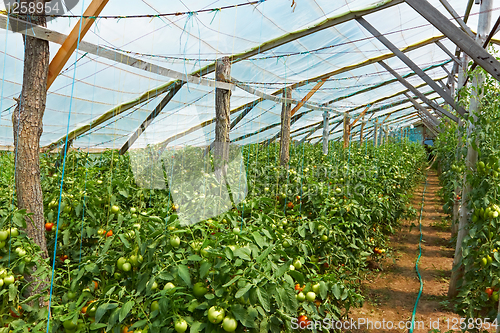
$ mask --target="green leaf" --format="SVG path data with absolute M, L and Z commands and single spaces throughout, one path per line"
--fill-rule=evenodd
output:
M 95 320 L 96 323 L 100 321 L 100 320 L 108 310 L 114 309 L 118 307 L 118 304 L 114 303 L 104 303 L 99 306 L 96 311 Z
M 130 244 L 126 238 L 125 238 L 123 234 L 119 234 L 118 236 L 126 248 L 128 249 L 130 248 Z
M 207 262 L 203 262 L 200 267 L 200 278 L 202 279 L 206 277 L 209 271 L 212 266 L 211 263 Z
M 142 327 L 146 325 L 148 321 L 147 319 L 143 319 L 145 320 L 141 320 L 136 322 L 131 326 L 130 325 L 130 329 L 138 328 Z
M 103 328 L 107 326 L 107 324 L 101 323 L 92 323 L 90 326 L 90 330 L 97 330 L 101 328 Z
M 328 291 L 328 286 L 324 281 L 320 281 L 320 296 L 324 301 L 327 297 Z
M 9 285 L 9 301 L 11 301 L 15 300 L 16 296 L 18 291 L 16 286 L 14 285 L 16 284 L 13 284 Z
M 234 251 L 234 255 L 242 259 L 247 261 L 251 261 L 251 256 L 250 258 L 251 251 L 250 249 L 243 247 L 242 248 L 238 248 Z
M 177 266 L 178 270 L 178 274 L 185 283 L 190 287 L 191 287 L 191 281 L 188 267 L 184 265 L 181 265 Z
M 248 283 L 243 287 L 244 288 L 239 289 L 235 296 L 235 298 L 238 298 L 242 296 L 248 292 L 252 287 L 252 284 Z
M 256 290 L 257 296 L 262 307 L 266 312 L 269 312 L 270 310 L 270 306 L 269 297 L 267 292 L 262 290 L 259 286 Z
M 135 304 L 135 302 L 131 300 L 124 304 L 124 305 L 121 309 L 119 316 L 119 322 L 122 322 L 126 317 Z
M 252 233 L 252 235 L 255 240 L 255 241 L 260 248 L 264 248 L 268 246 L 268 244 L 261 235 L 258 231 L 256 231 Z
M 241 275 L 238 275 L 234 277 L 228 282 L 221 287 L 224 287 L 225 288 L 230 286 L 231 285 L 239 279 L 241 278 Z
M 197 321 L 193 323 L 190 328 L 190 333 L 196 333 L 201 332 L 206 325 L 206 324 Z
M 339 284 L 334 284 L 332 287 L 332 292 L 335 298 L 339 300 L 340 300 L 341 294 L 340 289 L 338 285 Z

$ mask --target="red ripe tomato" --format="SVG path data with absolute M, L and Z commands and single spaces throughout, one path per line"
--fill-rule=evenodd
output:
M 49 222 L 45 224 L 45 227 L 46 231 L 51 232 L 54 226 L 54 224 Z
M 294 206 L 293 202 L 289 202 L 288 201 L 287 206 L 289 209 L 293 209 L 294 207 Z
M 110 230 L 106 233 L 106 237 L 111 237 L 113 235 L 113 231 L 111 230 Z
M 295 286 L 295 290 L 297 291 L 301 291 L 304 289 L 299 285 L 301 284 L 296 284 Z
M 493 289 L 489 287 L 488 288 L 487 287 L 485 291 L 488 295 L 488 297 L 492 297 L 491 296 L 493 293 Z
M 302 315 L 298 317 L 298 322 L 300 330 L 301 329 L 305 329 L 309 325 L 310 321 L 309 321 L 307 316 L 303 315 Z

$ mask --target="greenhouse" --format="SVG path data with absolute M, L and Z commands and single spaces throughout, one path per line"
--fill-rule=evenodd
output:
M 500 38 L 500 0 L 127 0 L 4 0 L 0 7 L 0 310 L 0 333 L 21 332 L 294 332 L 500 332 L 500 164 L 500 59 L 497 55 Z

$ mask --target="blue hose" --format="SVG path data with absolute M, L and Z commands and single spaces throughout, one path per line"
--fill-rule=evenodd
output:
M 414 307 L 413 314 L 412 312 L 411 326 L 409 332 L 410 333 L 412 333 L 414 328 L 415 317 L 417 308 L 423 289 L 423 283 L 422 278 L 419 272 L 418 265 L 420 259 L 422 255 L 422 248 L 421 246 L 423 237 L 422 230 L 422 220 L 426 189 L 427 185 L 427 178 L 425 183 L 422 197 L 422 201 L 419 220 L 419 228 L 420 232 L 419 247 L 419 254 L 415 265 L 416 271 L 417 274 L 419 278 L 420 286 L 416 301 Z

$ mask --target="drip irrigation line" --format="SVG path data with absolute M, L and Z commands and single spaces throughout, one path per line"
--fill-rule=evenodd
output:
M 419 229 L 420 233 L 419 246 L 419 254 L 415 266 L 416 272 L 418 276 L 420 284 L 419 290 L 412 314 L 411 325 L 409 333 L 413 333 L 415 318 L 418 303 L 422 294 L 423 288 L 423 281 L 418 268 L 419 261 L 422 255 L 422 248 L 421 246 L 423 237 L 422 228 L 422 222 L 423 210 L 425 202 L 425 196 L 427 185 L 427 174 L 426 179 L 423 191 L 422 198 L 419 221 Z

